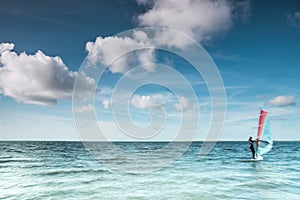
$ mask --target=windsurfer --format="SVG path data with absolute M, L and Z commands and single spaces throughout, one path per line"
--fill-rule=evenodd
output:
M 255 155 L 254 142 L 257 142 L 253 140 L 252 139 L 251 135 L 248 141 L 249 143 L 249 147 L 252 153 L 252 158 L 255 159 Z

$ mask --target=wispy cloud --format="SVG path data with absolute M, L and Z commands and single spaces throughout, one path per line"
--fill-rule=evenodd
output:
M 73 108 L 73 112 L 80 113 L 89 113 L 94 112 L 95 109 L 94 108 L 91 104 L 87 104 L 89 105 L 84 105 L 79 107 L 75 107 Z
M 233 2 L 234 6 L 235 10 L 234 8 L 235 17 L 240 20 L 244 23 L 246 23 L 251 16 L 251 1 L 249 0 L 245 0 L 243 1 L 235 1 Z
M 258 98 L 256 99 L 261 100 L 269 98 L 269 95 L 267 94 L 261 94 L 256 97 Z
M 212 54 L 212 57 L 217 60 L 219 60 L 231 62 L 239 62 L 248 61 L 248 59 L 237 55 L 227 55 L 219 53 L 216 53 Z
M 300 28 L 300 11 L 297 11 L 287 14 L 287 22 L 290 27 L 296 28 Z
M 97 94 L 102 95 L 111 95 L 113 91 L 113 89 L 109 87 L 99 87 L 101 88 L 97 88 L 97 92 L 96 90 Z

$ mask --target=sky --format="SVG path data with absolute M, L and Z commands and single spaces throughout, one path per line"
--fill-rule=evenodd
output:
M 165 0 L 108 1 L 85 0 L 42 1 L 32 0 L 0 0 L 0 140 L 81 140 L 85 134 L 99 134 L 87 121 L 94 120 L 107 140 L 120 140 L 167 141 L 174 140 L 179 133 L 181 140 L 202 140 L 211 135 L 218 140 L 247 140 L 249 136 L 256 137 L 259 112 L 262 108 L 269 112 L 272 133 L 275 140 L 300 140 L 300 110 L 299 106 L 300 90 L 300 2 L 296 0 L 276 0 L 272 1 L 248 0 L 185 1 Z M 194 57 L 198 63 L 206 63 L 200 72 L 190 59 Z M 150 36 L 148 27 L 155 32 Z M 214 115 L 220 117 L 212 121 Z M 79 83 L 74 91 L 75 82 Z M 208 132 L 210 126 L 215 128 Z

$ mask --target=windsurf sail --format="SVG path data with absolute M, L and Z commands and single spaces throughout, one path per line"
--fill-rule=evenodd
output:
M 270 124 L 269 117 L 267 112 L 261 109 L 260 114 L 258 129 L 257 140 L 257 144 L 256 148 L 257 156 L 260 156 L 268 152 L 272 149 L 273 145 L 273 140 L 271 134 L 270 128 Z

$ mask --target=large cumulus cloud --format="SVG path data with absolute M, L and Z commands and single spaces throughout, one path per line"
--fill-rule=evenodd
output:
M 14 47 L 14 44 L 8 43 L 2 43 L 0 46 L 0 92 L 4 95 L 12 98 L 19 102 L 30 104 L 46 105 L 55 104 L 60 99 L 66 99 L 71 98 L 74 82 L 76 78 L 80 79 L 83 86 L 81 87 L 86 89 L 91 88 L 95 84 L 93 79 L 86 77 L 75 72 L 70 71 L 66 65 L 65 65 L 60 57 L 52 57 L 45 55 L 42 51 L 38 51 L 34 54 L 30 55 L 25 52 L 18 54 L 13 51 Z
M 250 4 L 248 0 L 243 1 L 233 2 L 225 0 L 186 0 L 182 1 L 174 0 L 136 0 L 139 4 L 146 7 L 147 11 L 136 16 L 139 27 L 149 26 L 158 28 L 155 33 L 153 38 L 149 39 L 147 33 L 141 30 L 135 31 L 132 37 L 121 37 L 117 36 L 97 37 L 95 41 L 86 43 L 86 49 L 88 52 L 88 60 L 94 64 L 97 62 L 107 67 L 113 73 L 125 73 L 134 66 L 152 63 L 155 61 L 155 53 L 154 49 L 144 49 L 150 46 L 163 45 L 170 47 L 171 46 L 179 48 L 185 48 L 191 41 L 163 29 L 164 28 L 169 28 L 187 35 L 200 42 L 211 40 L 216 35 L 225 33 L 233 26 L 235 18 L 245 22 L 250 10 Z M 145 65 L 145 72 L 150 72 L 156 69 L 154 65 Z

